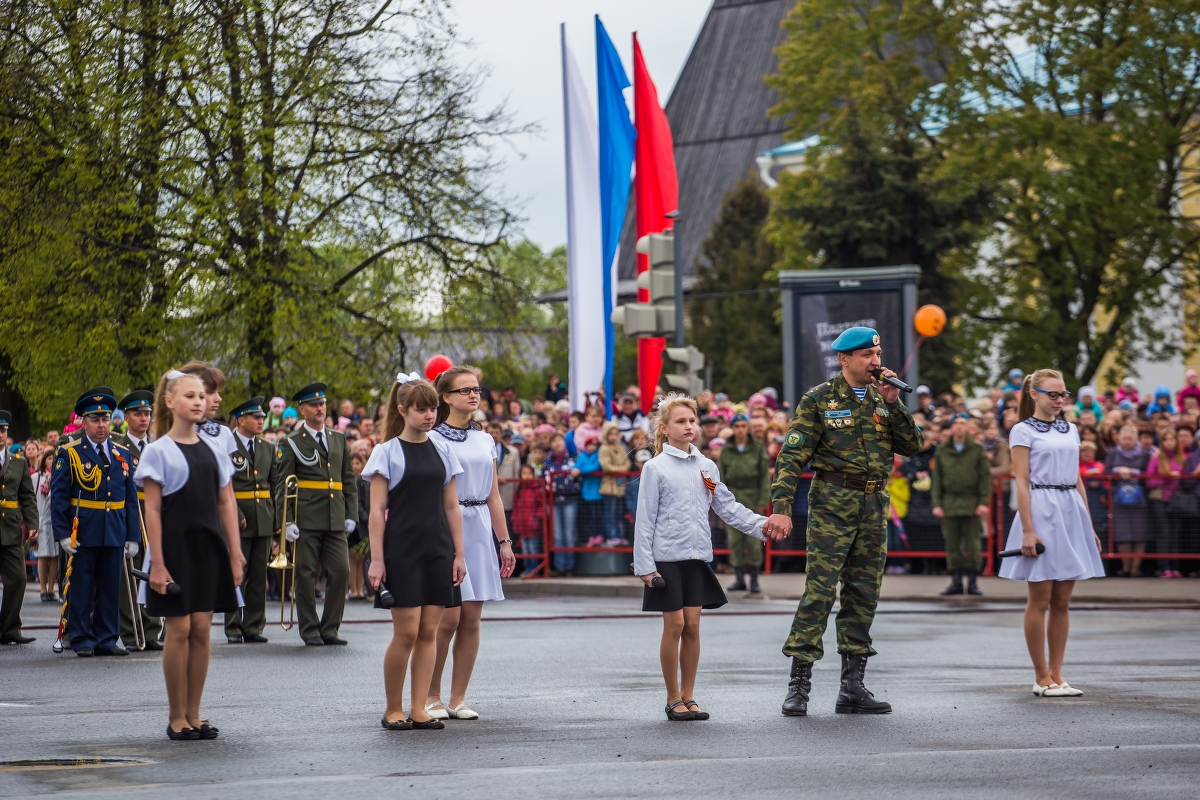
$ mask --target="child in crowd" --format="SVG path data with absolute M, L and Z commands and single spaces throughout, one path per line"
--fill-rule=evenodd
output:
M 527 463 L 534 471 L 534 477 L 540 477 L 545 469 L 545 465 L 546 449 L 539 444 L 535 444 L 530 448 Z
M 520 540 L 522 553 L 527 555 L 542 553 L 541 543 L 544 529 L 545 513 L 545 500 L 541 484 L 535 482 L 537 477 L 532 466 L 524 464 L 520 471 L 521 482 L 517 485 L 513 500 L 512 519 L 513 532 Z M 536 568 L 538 559 L 524 558 L 523 567 L 526 574 Z
M 666 717 L 673 721 L 709 719 L 693 698 L 700 649 L 699 626 L 701 609 L 722 607 L 727 600 L 709 564 L 713 557 L 708 518 L 710 509 L 729 525 L 765 541 L 762 531 L 766 518 L 740 505 L 721 481 L 716 463 L 700 454 L 693 442 L 698 432 L 698 407 L 692 398 L 672 393 L 663 398 L 653 425 L 656 456 L 643 467 L 635 530 L 634 571 L 645 582 L 643 611 L 662 612 L 664 624 L 659 655 L 667 691 Z M 655 588 L 655 578 L 663 578 L 665 585 Z
M 601 478 L 595 474 L 601 471 L 599 456 L 600 440 L 598 436 L 585 436 L 580 440 L 581 450 L 575 465 L 577 472 L 583 476 L 580 512 L 582 529 L 591 533 L 587 542 L 587 547 L 597 547 L 604 543 L 604 536 L 599 532 L 601 528 L 601 513 L 602 498 L 600 492 Z
M 576 527 L 579 499 L 581 491 L 580 471 L 576 467 L 575 458 L 568 453 L 564 435 L 556 434 L 551 439 L 551 450 L 546 458 L 544 466 L 551 473 L 554 499 L 553 506 L 553 524 L 555 547 L 576 547 Z M 560 574 L 574 574 L 575 552 L 556 552 L 554 556 L 554 569 Z
M 601 479 L 600 492 L 602 497 L 604 534 L 609 546 L 627 546 L 630 542 L 623 536 L 624 501 L 626 478 L 607 475 Z M 599 450 L 599 464 L 604 473 L 625 472 L 630 469 L 631 462 L 621 441 L 621 434 L 618 424 L 606 421 L 603 426 L 603 443 Z

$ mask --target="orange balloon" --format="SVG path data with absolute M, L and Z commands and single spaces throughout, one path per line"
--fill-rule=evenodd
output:
M 917 332 L 923 337 L 935 337 L 943 331 L 947 320 L 947 316 L 941 307 L 928 303 L 917 310 L 914 317 L 914 325 Z
M 426 361 L 424 369 L 425 375 L 428 380 L 433 381 L 443 372 L 454 366 L 452 360 L 447 356 L 440 354 L 435 354 Z

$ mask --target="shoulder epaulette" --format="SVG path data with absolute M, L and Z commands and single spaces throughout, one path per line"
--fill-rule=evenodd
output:
M 66 447 L 73 447 L 78 445 L 82 441 L 78 439 L 74 439 L 58 445 L 59 448 Z

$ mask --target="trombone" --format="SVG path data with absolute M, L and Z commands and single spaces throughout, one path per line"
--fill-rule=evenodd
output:
M 138 582 L 131 572 L 137 568 L 132 558 L 126 556 L 123 560 L 123 568 L 122 585 L 126 593 L 131 611 L 133 629 L 136 647 L 138 651 L 144 651 L 146 644 L 146 639 L 142 609 L 138 603 Z M 137 505 L 141 530 L 141 548 L 139 554 L 144 558 L 148 550 L 148 541 L 140 498 L 134 498 Z
M 292 544 L 291 554 L 289 556 L 286 535 L 287 525 L 295 522 L 298 515 L 298 478 L 294 475 L 288 475 L 284 481 L 283 509 L 279 532 L 278 551 L 274 558 L 267 564 L 268 568 L 280 570 L 280 626 L 286 632 L 295 626 L 295 570 L 296 544 Z M 288 605 L 288 595 L 289 589 L 291 594 L 290 612 Z M 291 509 L 291 516 L 289 520 L 289 505 Z M 287 580 L 290 572 L 291 582 Z

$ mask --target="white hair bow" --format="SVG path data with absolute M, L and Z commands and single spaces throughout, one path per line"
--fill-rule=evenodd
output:
M 412 381 L 417 381 L 422 379 L 420 375 L 414 371 L 406 375 L 402 372 L 397 374 L 396 379 L 396 383 L 405 384 Z
M 168 381 L 172 381 L 184 376 L 187 373 L 177 370 L 172 370 L 167 373 L 166 377 Z

